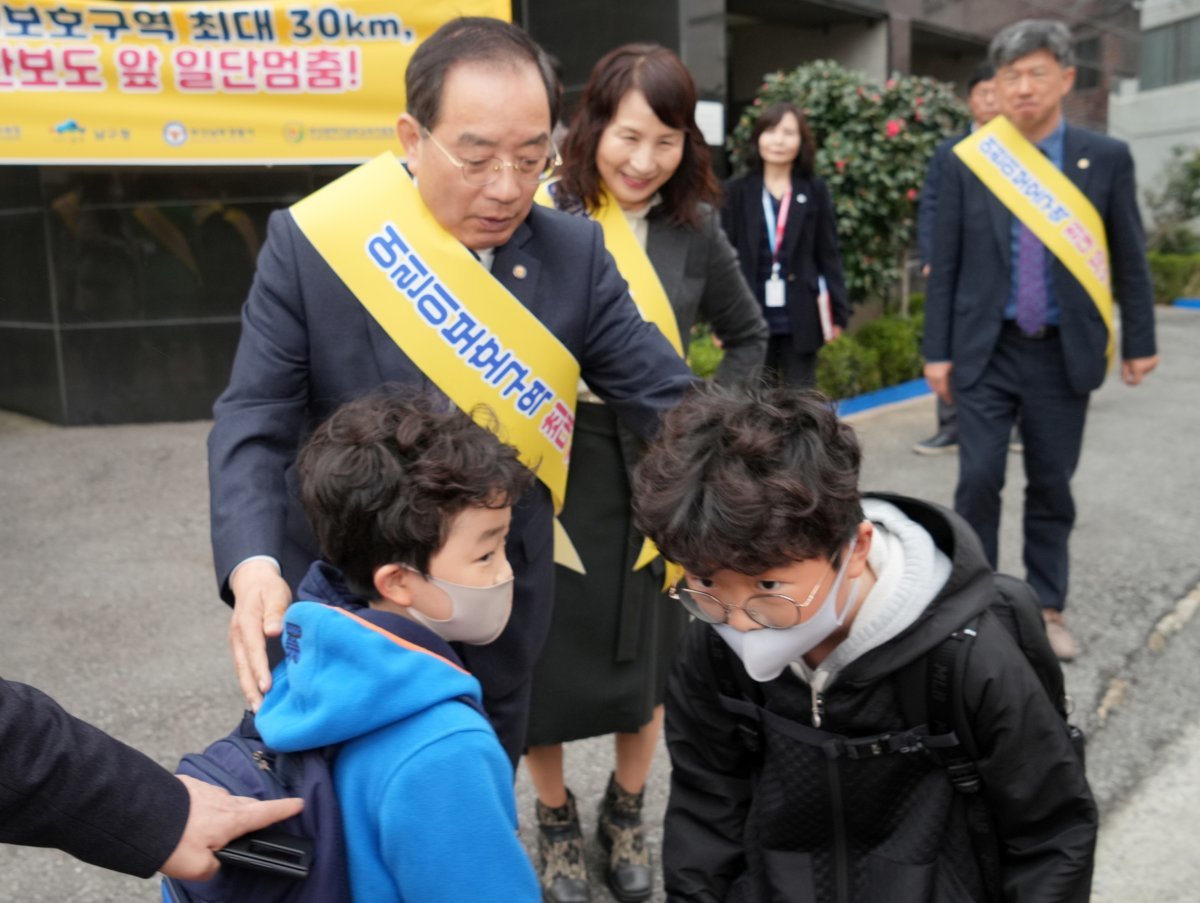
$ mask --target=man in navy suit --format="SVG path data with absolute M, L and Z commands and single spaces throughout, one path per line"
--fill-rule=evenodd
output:
M 987 124 L 999 112 L 994 83 L 995 72 L 991 64 L 983 63 L 977 67 L 968 81 L 967 102 L 972 122 L 968 130 L 942 141 L 936 148 L 929 163 L 920 198 L 917 224 L 919 253 L 924 277 L 928 279 L 931 270 L 937 205 L 937 195 L 944 163 L 951 154 L 953 146 L 971 134 L 974 130 Z M 914 452 L 924 455 L 937 455 L 957 452 L 958 440 L 956 412 L 954 405 L 939 398 L 937 402 L 938 429 L 934 435 L 913 445 Z
M 994 568 L 997 561 L 997 539 L 1009 433 L 1018 414 L 1025 447 L 1024 559 L 1028 578 L 1042 600 L 1050 641 L 1060 659 L 1072 659 L 1079 650 L 1061 615 L 1068 593 L 1068 541 L 1076 513 L 1069 485 L 1079 459 L 1089 395 L 1105 379 L 1108 332 L 1099 311 L 1083 287 L 954 154 L 947 161 L 941 181 L 923 346 L 926 379 L 941 399 L 958 403 L 960 471 L 954 506 L 978 532 Z M 1075 73 L 1070 33 L 1061 23 L 1026 19 L 1000 32 L 989 48 L 1002 113 L 1081 190 L 1098 212 L 1107 237 L 1112 293 L 1120 308 L 1120 349 L 1124 382 L 1136 386 L 1157 364 L 1152 293 L 1144 251 L 1143 231 L 1136 204 L 1133 164 L 1126 144 L 1065 123 L 1061 103 L 1072 87 Z
M 642 320 L 604 244 L 600 228 L 590 221 L 532 205 L 538 183 L 557 157 L 551 138 L 552 87 L 539 64 L 540 49 L 522 30 L 499 20 L 471 18 L 450 21 L 419 47 L 405 72 L 408 107 L 396 126 L 422 201 L 442 227 L 465 245 L 574 355 L 589 386 L 638 433 L 647 437 L 691 382 L 690 372 L 657 328 Z M 253 707 L 271 683 L 265 637 L 277 636 L 298 582 L 319 551 L 298 503 L 294 463 L 302 442 L 338 405 L 390 382 L 432 386 L 430 380 L 378 325 L 303 235 L 288 211 L 273 213 L 243 317 L 243 330 L 229 386 L 216 403 L 209 449 L 213 547 L 222 598 L 234 606 L 229 637 L 242 690 Z M 514 764 L 523 747 L 532 669 L 548 631 L 553 597 L 552 504 L 548 491 L 538 482 L 516 505 L 506 550 L 516 576 L 513 616 L 501 637 L 489 646 L 463 647 L 461 656 L 483 685 L 485 706 Z

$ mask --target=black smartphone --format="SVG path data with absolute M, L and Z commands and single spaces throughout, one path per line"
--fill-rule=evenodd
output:
M 293 878 L 304 878 L 308 876 L 312 862 L 313 843 L 310 839 L 279 831 L 261 830 L 241 836 L 215 852 L 215 856 L 224 864 L 254 869 L 277 875 Z

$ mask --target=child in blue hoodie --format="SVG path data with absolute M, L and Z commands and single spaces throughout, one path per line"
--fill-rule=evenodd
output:
M 518 838 L 512 767 L 486 717 L 461 697 L 481 700 L 480 683 L 466 671 L 448 642 L 488 644 L 502 632 L 511 610 L 513 576 L 504 551 L 512 504 L 532 478 L 513 450 L 461 412 L 408 389 L 378 393 L 344 405 L 314 433 L 298 458 L 302 499 L 326 560 L 315 563 L 299 588 L 298 601 L 288 609 L 283 636 L 285 655 L 255 721 L 267 744 L 285 752 L 341 743 L 333 775 L 342 813 L 353 900 L 359 903 L 539 900 L 540 890 L 531 864 Z

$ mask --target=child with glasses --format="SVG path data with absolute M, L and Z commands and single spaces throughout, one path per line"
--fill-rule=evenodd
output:
M 854 434 L 815 391 L 758 389 L 737 393 L 706 385 L 665 418 L 662 432 L 633 474 L 635 521 L 669 559 L 683 566 L 686 578 L 672 593 L 695 618 L 681 643 L 666 695 L 666 738 L 673 768 L 662 852 L 668 900 L 911 901 L 1088 900 L 1097 820 L 1095 804 L 1063 721 L 1008 631 L 987 610 L 997 591 L 978 539 L 958 516 L 940 506 L 898 496 L 859 493 L 860 450 Z M 969 802 L 922 739 L 935 739 L 906 716 L 900 674 L 966 624 L 974 631 L 965 667 L 954 683 L 980 756 L 975 763 L 995 850 L 982 849 L 968 823 Z

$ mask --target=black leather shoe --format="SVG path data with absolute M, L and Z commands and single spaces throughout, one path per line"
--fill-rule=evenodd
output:
M 591 897 L 587 876 L 582 835 L 574 796 L 568 789 L 566 805 L 552 809 L 537 801 L 535 807 L 538 826 L 539 879 L 542 886 L 542 899 L 548 903 L 590 903 Z
M 653 888 L 653 878 L 641 818 L 644 790 L 636 794 L 627 793 L 615 780 L 615 775 L 611 775 L 601 808 L 597 832 L 599 840 L 610 858 L 606 872 L 606 881 L 614 897 L 622 903 L 634 903 L 650 898 Z
M 914 445 L 912 450 L 918 454 L 929 456 L 956 453 L 958 449 L 957 434 L 949 431 L 939 431 L 937 434 Z

